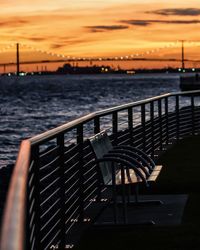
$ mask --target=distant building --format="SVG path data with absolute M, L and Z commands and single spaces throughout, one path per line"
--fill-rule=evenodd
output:
M 71 66 L 70 64 L 66 64 L 62 66 L 64 67 L 59 67 L 56 72 L 60 74 L 96 74 L 105 73 L 109 73 L 113 71 L 110 66 L 95 66 L 97 65 L 91 66 L 84 66 L 80 67 L 76 66 Z

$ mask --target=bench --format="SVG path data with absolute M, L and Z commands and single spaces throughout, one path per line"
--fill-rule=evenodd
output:
M 113 193 L 112 197 L 114 205 L 114 223 L 117 224 L 117 199 L 116 186 L 122 186 L 122 197 L 123 213 L 124 223 L 127 224 L 127 204 L 133 204 L 137 205 L 142 203 L 143 204 L 162 204 L 162 201 L 139 201 L 138 196 L 138 184 L 143 182 L 147 188 L 151 182 L 155 182 L 160 173 L 162 169 L 162 165 L 156 165 L 152 159 L 145 153 L 141 150 L 137 148 L 133 147 L 129 145 L 125 145 L 113 146 L 108 135 L 105 130 L 104 130 L 88 139 L 89 141 L 95 157 L 95 160 L 99 168 L 98 168 L 101 178 L 100 177 L 101 185 L 106 186 L 112 187 Z M 126 195 L 125 185 L 129 187 L 134 186 L 135 190 L 135 201 L 130 203 L 130 198 L 129 191 Z

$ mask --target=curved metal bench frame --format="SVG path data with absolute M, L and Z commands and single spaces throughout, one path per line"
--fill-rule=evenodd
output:
M 127 224 L 128 220 L 127 215 L 127 203 L 136 205 L 141 204 L 161 204 L 161 201 L 139 201 L 138 196 L 138 183 L 143 182 L 147 188 L 150 182 L 156 180 L 160 173 L 162 166 L 157 166 L 149 156 L 141 150 L 131 146 L 127 145 L 122 145 L 113 147 L 111 142 L 105 130 L 104 130 L 89 139 L 90 144 L 94 153 L 96 162 L 99 167 L 102 179 L 102 186 L 108 186 L 112 187 L 112 198 L 114 206 L 114 224 L 118 224 L 117 211 L 117 199 L 116 186 L 122 186 L 122 193 L 123 215 L 123 223 Z M 135 186 L 135 202 L 130 202 L 130 191 L 126 198 L 125 185 L 128 185 L 128 187 Z M 107 171 L 107 175 L 105 174 Z

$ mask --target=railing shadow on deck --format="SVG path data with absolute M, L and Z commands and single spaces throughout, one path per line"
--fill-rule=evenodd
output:
M 106 129 L 114 145 L 127 144 L 140 148 L 154 158 L 157 151 L 163 151 L 172 139 L 178 140 L 186 136 L 199 133 L 200 127 L 200 91 L 189 91 L 191 92 L 170 93 L 140 101 L 119 106 L 90 114 L 22 142 L 11 181 L 1 228 L 1 239 L 0 246 L 1 250 L 28 249 L 49 249 L 53 246 L 59 249 L 72 248 L 78 239 L 74 236 L 79 236 L 84 227 L 92 223 L 93 216 L 90 212 L 99 191 L 100 181 L 93 154 L 87 141 L 88 138 L 104 129 Z

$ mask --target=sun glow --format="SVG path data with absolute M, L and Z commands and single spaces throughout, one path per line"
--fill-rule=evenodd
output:
M 108 1 L 102 0 L 77 0 L 73 1 L 59 0 L 55 1 L 51 0 L 37 0 L 33 1 L 21 0 L 9 0 L 0 4 L 1 22 L 0 20 L 1 33 L 0 50 L 9 44 L 18 43 L 37 48 L 42 51 L 47 51 L 56 55 L 66 55 L 72 57 L 123 57 L 133 55 L 144 55 L 149 56 L 156 53 L 159 49 L 179 40 L 195 41 L 197 45 L 190 46 L 190 57 L 198 59 L 199 55 L 197 47 L 200 40 L 200 34 L 196 32 L 200 26 L 200 8 L 193 8 L 198 5 L 199 1 L 195 0 L 185 3 L 179 0 L 163 2 L 156 0 L 135 0 L 134 3 L 130 0 L 112 0 Z M 175 56 L 176 58 L 180 57 L 180 49 L 174 50 L 174 48 L 169 49 L 164 54 L 169 57 Z M 12 60 L 5 52 L 1 55 L 3 59 Z M 158 56 L 163 56 L 160 50 Z

